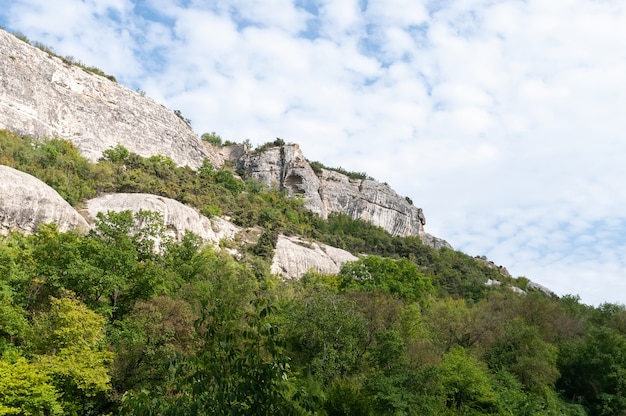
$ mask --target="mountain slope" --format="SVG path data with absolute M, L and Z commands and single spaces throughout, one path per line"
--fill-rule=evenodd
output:
M 354 179 L 340 172 L 326 169 L 314 170 L 297 145 L 279 145 L 252 152 L 238 145 L 233 148 L 216 148 L 201 141 L 181 116 L 137 92 L 130 90 L 105 77 L 86 72 L 80 67 L 36 48 L 0 29 L 0 128 L 37 138 L 54 137 L 66 139 L 74 143 L 87 158 L 94 162 L 102 156 L 103 152 L 119 144 L 132 152 L 145 157 L 161 155 L 171 158 L 178 166 L 200 167 L 205 159 L 218 168 L 229 158 L 245 178 L 252 177 L 269 186 L 276 186 L 304 199 L 307 208 L 325 218 L 331 213 L 343 213 L 354 219 L 359 219 L 381 227 L 394 236 L 418 236 L 427 244 L 436 248 L 451 246 L 446 242 L 424 232 L 425 218 L 421 210 L 395 192 L 386 184 L 367 179 Z
M 102 156 L 102 152 L 119 144 L 142 156 L 155 155 L 155 145 L 158 144 L 158 153 L 171 158 L 176 164 L 197 168 L 206 157 L 218 166 L 220 158 L 207 150 L 206 146 L 184 121 L 172 111 L 150 99 L 102 76 L 95 75 L 25 43 L 7 32 L 0 30 L 0 127 L 37 138 L 50 137 L 64 138 L 76 144 L 87 158 L 94 161 Z

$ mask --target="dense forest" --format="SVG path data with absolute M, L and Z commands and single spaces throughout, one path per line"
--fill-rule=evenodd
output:
M 0 131 L 0 163 L 36 175 L 77 208 L 87 199 L 107 192 L 144 192 L 169 197 L 194 207 L 209 217 L 227 215 L 236 225 L 261 229 L 259 240 L 223 241 L 220 247 L 207 246 L 190 232 L 179 242 L 168 239 L 158 213 L 101 213 L 89 233 L 60 232 L 54 224 L 44 224 L 33 236 L 14 232 L 0 239 L 0 415 L 564 415 L 626 415 L 626 308 L 608 303 L 595 307 L 582 304 L 576 296 L 554 297 L 527 287 L 528 279 L 504 276 L 487 262 L 450 249 L 433 250 L 414 237 L 392 237 L 381 229 L 337 214 L 325 220 L 303 209 L 302 201 L 238 175 L 227 166 L 218 169 L 207 162 L 197 171 L 177 166 L 169 159 L 158 156 L 143 158 L 119 146 L 106 152 L 98 163 L 89 163 L 70 142 L 55 139 L 40 141 Z M 345 264 L 336 276 L 311 271 L 297 281 L 285 281 L 269 273 L 277 234 L 294 234 L 342 248 L 360 256 L 358 261 Z M 502 285 L 485 285 L 489 279 L 502 281 Z M 224 248 L 239 251 L 234 258 Z

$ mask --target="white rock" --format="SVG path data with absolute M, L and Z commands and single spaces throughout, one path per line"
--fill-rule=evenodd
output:
M 334 274 L 338 273 L 343 263 L 359 259 L 347 251 L 333 247 L 313 242 L 309 242 L 296 237 L 288 237 L 283 235 L 279 235 L 276 246 L 273 261 L 271 268 L 271 272 L 282 276 L 289 279 L 297 279 L 311 269 L 324 273 L 330 274 Z
M 419 236 L 425 244 L 438 248 L 445 247 L 452 248 L 447 242 L 425 233 L 424 229 L 425 219 L 421 209 L 408 202 L 406 198 L 399 195 L 386 184 L 367 179 L 353 179 L 336 171 L 324 169 L 317 173 L 312 168 L 297 144 L 287 144 L 289 145 L 272 147 L 261 152 L 250 152 L 240 155 L 236 163 L 236 168 L 245 171 L 247 176 L 252 177 L 269 186 L 287 190 L 290 195 L 302 198 L 306 208 L 326 219 L 330 213 L 343 213 L 354 219 L 360 219 L 382 228 L 394 236 Z
M 178 165 L 197 168 L 207 157 L 215 167 L 222 164 L 221 156 L 209 149 L 183 120 L 172 111 L 149 98 L 142 95 L 104 77 L 88 73 L 79 67 L 65 63 L 61 60 L 23 42 L 7 32 L 0 30 L 0 127 L 24 135 L 29 135 L 38 138 L 50 137 L 67 139 L 74 143 L 89 160 L 95 161 L 102 156 L 102 152 L 119 144 L 131 151 L 145 157 L 159 154 L 170 157 Z
M 35 233 L 41 223 L 55 223 L 62 232 L 76 229 L 86 231 L 89 226 L 85 219 L 51 187 L 31 175 L 6 166 L 0 165 L 0 234 L 5 235 L 11 230 L 15 230 L 30 234 Z
M 192 208 L 172 199 L 150 194 L 134 193 L 109 194 L 89 200 L 85 203 L 85 211 L 92 220 L 96 218 L 98 213 L 111 211 L 118 212 L 129 210 L 135 213 L 141 210 L 153 211 L 160 213 L 169 234 L 177 241 L 181 240 L 186 231 L 190 231 L 196 234 L 206 242 L 217 244 L 223 239 L 233 239 L 240 229 L 226 220 L 219 218 L 210 219 L 202 215 Z

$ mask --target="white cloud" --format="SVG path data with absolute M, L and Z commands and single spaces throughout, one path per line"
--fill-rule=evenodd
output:
M 0 21 L 68 55 L 97 66 L 191 118 L 196 132 L 216 131 L 225 138 L 261 143 L 278 137 L 301 144 L 307 158 L 369 174 L 392 185 L 400 193 L 411 197 L 426 212 L 428 232 L 442 237 L 470 254 L 485 254 L 515 274 L 524 275 L 561 293 L 579 293 L 585 302 L 626 301 L 622 270 L 626 269 L 625 181 L 626 121 L 622 114 L 626 101 L 626 3 L 621 1 L 559 0 L 452 0 L 444 2 L 386 1 L 259 1 L 191 2 L 111 0 L 107 1 L 17 0 L 0 12 Z

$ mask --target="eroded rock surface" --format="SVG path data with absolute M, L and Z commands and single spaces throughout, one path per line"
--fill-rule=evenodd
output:
M 5 235 L 12 230 L 20 231 L 29 234 L 35 233 L 41 223 L 55 223 L 62 232 L 76 229 L 81 230 L 87 230 L 89 226 L 85 219 L 51 187 L 31 175 L 6 166 L 0 165 L 0 234 Z
M 37 137 L 60 137 L 71 141 L 93 162 L 102 156 L 102 152 L 119 144 L 131 151 L 145 157 L 159 154 L 170 157 L 177 164 L 198 168 L 206 157 L 216 167 L 221 166 L 224 160 L 233 161 L 236 169 L 242 169 L 247 177 L 253 177 L 270 186 L 275 185 L 304 200 L 307 208 L 325 218 L 332 213 L 344 213 L 355 219 L 361 219 L 381 227 L 394 236 L 419 236 L 426 244 L 437 248 L 450 246 L 447 242 L 424 233 L 425 218 L 422 211 L 383 183 L 371 180 L 353 179 L 335 171 L 324 169 L 314 171 L 297 144 L 270 148 L 262 152 L 249 152 L 242 146 L 218 148 L 205 144 L 175 112 L 136 92 L 122 86 L 104 77 L 92 74 L 29 45 L 0 29 L 0 127 L 25 135 Z
M 360 219 L 383 228 L 394 236 L 418 236 L 428 245 L 439 248 L 450 246 L 446 241 L 424 233 L 425 218 L 421 209 L 414 206 L 405 198 L 399 195 L 386 184 L 367 179 L 353 179 L 339 172 L 323 169 L 315 172 L 303 155 L 297 143 L 278 147 L 273 147 L 261 152 L 249 152 L 240 156 L 236 162 L 236 168 L 244 171 L 246 176 L 252 177 L 269 186 L 275 186 L 303 199 L 307 208 L 325 218 L 332 213 L 344 213 L 354 219 Z
M 181 240 L 187 230 L 196 234 L 206 242 L 217 244 L 222 239 L 233 239 L 240 229 L 224 219 L 218 218 L 210 219 L 200 214 L 194 209 L 175 200 L 151 194 L 133 193 L 119 193 L 106 195 L 86 201 L 85 212 L 91 219 L 95 219 L 98 213 L 111 211 L 118 212 L 129 210 L 136 213 L 140 210 L 152 211 L 160 213 L 169 234 L 177 241 Z
M 171 110 L 144 96 L 104 77 L 89 73 L 78 67 L 67 63 L 23 42 L 7 32 L 0 30 L 0 127 L 24 135 L 29 135 L 37 138 L 50 137 L 62 138 L 72 141 L 86 157 L 93 161 L 101 157 L 103 151 L 120 144 L 133 152 L 145 157 L 159 154 L 170 157 L 177 165 L 194 167 L 200 166 L 204 158 L 208 158 L 216 167 L 222 164 L 219 155 L 209 151 L 205 145 L 186 123 Z
M 299 238 L 280 235 L 277 241 L 271 271 L 285 278 L 292 279 L 299 279 L 304 274 L 311 269 L 324 273 L 333 274 L 338 273 L 343 263 L 357 260 L 357 257 L 344 250 L 318 243 L 305 241 Z

